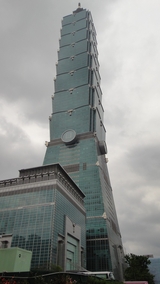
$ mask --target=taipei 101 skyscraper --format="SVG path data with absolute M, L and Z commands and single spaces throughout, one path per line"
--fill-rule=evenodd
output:
M 79 3 L 78 8 L 71 14 L 64 17 L 62 21 L 61 37 L 59 42 L 58 59 L 56 66 L 55 91 L 52 100 L 52 108 L 53 112 L 49 118 L 50 122 L 50 141 L 46 143 L 47 148 L 43 164 L 46 165 L 54 163 L 59 163 L 66 171 L 85 194 L 86 224 L 86 245 L 87 249 L 86 264 L 87 269 L 91 271 L 113 271 L 116 279 L 122 279 L 123 271 L 123 250 L 121 236 L 115 208 L 112 189 L 110 182 L 107 166 L 107 157 L 106 159 L 107 149 L 105 139 L 106 131 L 103 122 L 103 116 L 104 112 L 102 104 L 102 92 L 100 86 L 100 80 L 96 33 L 91 14 L 88 10 L 81 8 Z

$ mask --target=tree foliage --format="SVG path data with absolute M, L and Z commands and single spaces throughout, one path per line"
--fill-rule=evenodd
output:
M 139 255 L 129 254 L 125 256 L 125 261 L 127 265 L 127 267 L 125 271 L 125 280 L 128 281 L 148 281 L 149 284 L 154 284 L 154 275 L 152 275 L 149 271 L 148 265 L 150 264 L 150 261 L 148 257 L 147 256 Z
M 114 284 L 123 284 L 123 283 L 115 281 L 110 281 L 100 278 L 99 279 L 96 277 L 87 277 L 81 280 L 75 280 L 70 277 L 71 276 L 63 275 L 60 274 L 53 278 L 51 276 L 50 278 L 46 278 L 42 276 L 38 277 L 39 276 L 33 277 L 27 277 L 29 278 L 22 277 L 18 277 L 18 279 L 15 278 L 10 276 L 8 279 L 6 276 L 6 278 L 2 276 L 2 278 L 0 275 L 0 284 L 81 284 L 79 283 L 88 284 Z

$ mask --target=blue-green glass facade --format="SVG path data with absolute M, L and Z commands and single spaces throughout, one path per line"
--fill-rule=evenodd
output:
M 150 262 L 149 266 L 148 264 L 149 271 L 153 276 L 154 274 L 154 283 L 156 284 L 160 284 L 160 258 L 149 258 Z
M 63 256 L 67 251 L 67 234 L 69 233 L 73 239 L 75 238 L 74 233 L 66 231 L 66 226 L 65 221 L 66 217 L 79 227 L 80 234 L 77 238 L 80 246 L 76 249 L 80 255 L 83 249 L 83 257 L 79 256 L 74 265 L 84 265 L 83 258 L 85 255 L 86 245 L 85 211 L 83 203 L 84 196 L 60 166 L 52 166 L 48 167 L 42 167 L 26 170 L 22 170 L 23 175 L 18 178 L 0 182 L 0 234 L 12 234 L 13 236 L 11 246 L 21 248 L 32 251 L 32 259 L 31 268 L 45 268 L 50 269 L 53 264 L 60 264 L 65 270 L 65 256 L 62 260 L 60 249 L 59 251 L 59 241 L 66 243 L 63 247 Z M 57 258 L 61 259 L 61 263 L 57 263 Z
M 73 14 L 64 17 L 62 21 L 61 37 L 59 42 L 58 61 L 56 65 L 55 92 L 52 101 L 52 114 L 49 118 L 50 122 L 50 142 L 48 142 L 46 153 L 44 160 L 44 165 L 59 162 L 80 188 L 85 194 L 85 205 L 87 217 L 86 241 L 87 243 L 87 269 L 91 271 L 96 271 L 111 270 L 115 272 L 115 277 L 122 280 L 123 268 L 123 251 L 121 239 L 109 176 L 106 163 L 107 161 L 105 155 L 107 152 L 105 141 L 105 135 L 106 131 L 103 122 L 102 92 L 100 86 L 100 80 L 98 56 L 96 36 L 96 32 L 90 12 L 79 7 Z M 72 140 L 73 131 L 77 134 Z M 67 140 L 62 139 L 68 135 Z

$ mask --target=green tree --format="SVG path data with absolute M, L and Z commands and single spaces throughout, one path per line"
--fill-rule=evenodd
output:
M 154 284 L 154 275 L 152 275 L 149 271 L 148 265 L 150 264 L 150 261 L 148 257 L 141 255 L 129 254 L 125 256 L 125 261 L 127 265 L 127 267 L 125 271 L 125 280 L 128 281 L 148 281 L 149 284 Z

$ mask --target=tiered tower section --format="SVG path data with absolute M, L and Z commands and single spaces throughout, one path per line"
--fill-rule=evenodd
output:
M 59 42 L 58 61 L 56 65 L 57 72 L 55 80 L 55 92 L 52 99 L 53 105 L 52 104 L 53 114 L 49 117 L 50 123 L 50 142 L 46 143 L 47 149 L 43 164 L 60 163 L 86 195 L 85 200 L 85 205 L 87 216 L 87 229 L 86 233 L 87 251 L 87 270 L 94 271 L 113 270 L 117 279 L 122 279 L 122 272 L 123 252 L 121 239 L 109 176 L 106 164 L 107 160 L 105 156 L 107 152 L 105 137 L 106 131 L 103 122 L 103 116 L 104 112 L 102 104 L 102 92 L 100 86 L 100 80 L 96 33 L 91 14 L 90 12 L 79 7 L 73 14 L 64 17 L 62 22 L 61 37 Z

